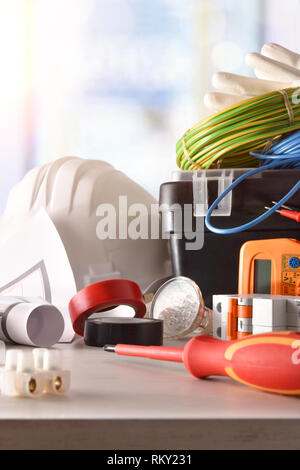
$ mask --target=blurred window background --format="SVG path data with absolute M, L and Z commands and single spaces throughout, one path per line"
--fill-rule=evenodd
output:
M 175 154 L 176 141 L 189 128 L 207 114 L 202 103 L 204 93 L 211 89 L 211 74 L 218 70 L 251 75 L 244 63 L 246 52 L 259 51 L 263 42 L 277 42 L 289 48 L 298 50 L 300 8 L 298 0 L 125 0 L 0 0 L 0 52 L 1 62 L 0 89 L 1 117 L 0 140 L 0 210 L 4 208 L 9 189 L 31 168 L 63 156 L 72 155 L 109 161 L 117 168 L 125 172 L 158 198 L 159 185 L 169 178 L 172 170 L 176 169 Z

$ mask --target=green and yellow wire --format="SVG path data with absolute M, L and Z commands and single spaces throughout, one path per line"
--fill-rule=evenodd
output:
M 177 144 L 176 149 L 178 167 L 184 170 L 249 167 L 257 166 L 257 159 L 250 156 L 249 152 L 259 149 L 263 149 L 267 143 L 284 134 L 300 129 L 300 104 L 294 103 L 291 98 L 297 88 L 290 88 L 280 91 L 276 91 L 248 99 L 223 110 L 198 123 L 184 134 Z M 286 103 L 285 96 L 289 103 L 288 107 Z M 291 111 L 293 119 L 291 120 Z

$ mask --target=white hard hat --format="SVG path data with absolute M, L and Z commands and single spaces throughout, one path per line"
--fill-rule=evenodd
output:
M 133 204 L 142 204 L 147 208 L 146 217 L 150 232 L 151 205 L 158 202 L 141 187 L 108 163 L 96 160 L 87 160 L 75 157 L 65 157 L 29 171 L 21 181 L 13 187 L 9 195 L 5 211 L 0 219 L 0 235 L 6 238 L 21 227 L 23 223 L 43 206 L 57 228 L 65 247 L 76 281 L 77 289 L 101 280 L 112 278 L 125 278 L 138 282 L 142 289 L 155 280 L 170 274 L 170 267 L 167 241 L 160 239 L 119 239 L 117 229 L 117 239 L 99 239 L 96 233 L 100 218 L 97 209 L 101 204 L 109 204 L 116 208 L 118 230 L 119 224 L 119 196 L 127 196 L 128 208 Z

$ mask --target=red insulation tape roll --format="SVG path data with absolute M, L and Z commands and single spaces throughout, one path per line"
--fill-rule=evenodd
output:
M 84 336 L 84 325 L 85 319 L 95 312 L 102 312 L 111 309 L 120 305 L 124 305 L 131 306 L 135 311 L 135 317 L 143 317 L 146 312 L 146 307 L 142 293 L 138 285 L 133 281 L 121 279 L 113 279 L 99 282 L 84 288 L 75 295 L 69 302 L 69 311 L 74 331 L 78 334 Z

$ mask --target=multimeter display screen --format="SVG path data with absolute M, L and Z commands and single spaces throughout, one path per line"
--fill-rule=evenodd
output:
M 256 259 L 254 262 L 254 293 L 263 294 L 271 294 L 271 260 Z

